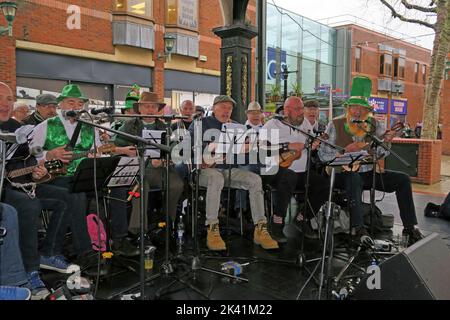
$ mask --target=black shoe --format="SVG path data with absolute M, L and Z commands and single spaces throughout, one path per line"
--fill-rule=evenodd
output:
M 402 232 L 403 237 L 404 236 L 408 236 L 408 246 L 410 246 L 424 238 L 424 237 L 420 231 L 419 229 L 412 227 L 414 228 L 404 228 Z
M 125 238 L 121 238 L 123 239 L 119 239 L 113 240 L 112 250 L 115 254 L 127 257 L 134 257 L 139 255 L 139 249 L 131 244 L 129 240 Z
M 287 243 L 287 239 L 283 232 L 284 226 L 284 224 L 277 224 L 272 222 L 271 224 L 271 228 L 270 233 L 273 239 L 279 243 Z

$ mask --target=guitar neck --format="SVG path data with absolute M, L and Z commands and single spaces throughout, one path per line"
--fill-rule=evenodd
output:
M 27 175 L 33 172 L 34 168 L 38 167 L 37 166 L 36 164 L 35 166 L 27 167 L 19 169 L 11 170 L 13 171 L 8 172 L 7 177 L 10 178 L 16 178 L 22 176 Z
M 87 157 L 90 152 L 91 154 L 91 151 L 82 151 L 84 152 L 74 153 L 72 157 L 72 161 L 78 160 L 79 159 Z

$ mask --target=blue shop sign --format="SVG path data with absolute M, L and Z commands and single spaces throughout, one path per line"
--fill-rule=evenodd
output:
M 374 107 L 374 112 L 377 113 L 383 114 L 387 114 L 388 110 L 389 99 L 387 98 L 371 97 L 368 99 L 369 105 L 375 106 Z
M 395 99 L 391 100 L 391 114 L 406 115 L 407 113 L 407 101 L 405 100 L 393 100 Z
M 277 63 L 280 63 L 280 70 L 283 70 L 283 68 L 286 64 L 286 60 L 287 56 L 286 51 L 282 50 L 281 49 L 280 56 L 280 60 L 282 61 L 277 62 L 277 53 L 275 48 L 269 47 L 267 49 L 267 62 L 268 60 L 267 69 L 267 80 L 275 80 L 276 78 Z

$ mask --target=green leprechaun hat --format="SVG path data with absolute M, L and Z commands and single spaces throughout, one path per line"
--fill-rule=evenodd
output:
M 345 103 L 345 105 L 359 105 L 367 108 L 372 109 L 372 106 L 368 104 L 368 99 L 371 95 L 372 86 L 372 82 L 369 77 L 358 76 L 353 79 L 351 92 L 350 97 Z
M 84 96 L 80 89 L 78 85 L 74 84 L 70 84 L 68 85 L 67 85 L 63 88 L 61 93 L 57 99 L 58 103 L 67 98 L 77 98 L 82 100 L 85 102 L 89 101 L 89 99 L 85 97 Z
M 128 93 L 125 99 L 125 107 L 124 105 L 123 109 L 129 109 L 133 108 L 134 103 L 139 101 L 140 95 L 140 86 L 136 84 L 134 84 Z

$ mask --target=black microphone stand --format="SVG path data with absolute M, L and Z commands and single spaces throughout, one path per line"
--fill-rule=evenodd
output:
M 145 170 L 145 164 L 144 153 L 147 146 L 151 146 L 166 152 L 170 153 L 171 149 L 167 146 L 150 141 L 127 133 L 112 129 L 81 119 L 80 116 L 74 117 L 78 122 L 114 133 L 138 144 L 137 153 L 138 151 L 140 184 L 140 195 L 141 193 L 140 202 L 140 296 L 141 300 L 145 300 L 145 282 L 156 278 L 161 275 L 156 274 L 149 279 L 145 279 L 144 252 L 144 239 L 145 235 L 144 228 L 144 213 L 145 209 L 144 198 L 145 192 L 144 188 Z
M 307 271 L 311 274 L 305 285 L 300 290 L 296 298 L 299 299 L 303 290 L 313 277 L 320 264 L 321 266 L 318 300 L 321 300 L 322 288 L 326 278 L 328 281 L 331 270 L 331 260 L 333 256 L 334 241 L 333 240 L 333 215 L 335 210 L 335 206 L 332 202 L 332 196 L 335 178 L 335 169 L 332 167 L 329 196 L 325 217 L 325 227 L 322 257 L 305 261 L 303 244 L 304 242 L 304 229 L 302 235 L 301 253 L 298 256 L 298 261 L 301 267 L 303 267 L 305 263 L 319 261 L 312 272 Z M 317 140 L 342 154 L 345 150 L 344 148 L 334 145 L 323 139 L 301 129 L 283 120 L 278 119 L 280 122 L 294 130 L 306 136 L 307 140 L 306 144 L 308 152 L 307 164 L 306 168 L 307 172 L 305 187 L 305 217 L 309 207 L 309 183 L 311 154 L 313 141 Z M 326 277 L 325 275 L 325 260 L 327 260 L 327 266 Z M 302 223 L 304 226 L 305 220 L 304 218 Z M 327 257 L 327 250 L 328 252 L 328 260 Z
M 185 275 L 191 272 L 193 273 L 192 280 L 197 280 L 197 273 L 199 270 L 241 281 L 248 282 L 248 279 L 247 279 L 211 269 L 202 266 L 200 255 L 198 241 L 199 243 L 198 234 L 198 217 L 199 211 L 198 207 L 199 195 L 199 181 L 201 172 L 202 156 L 203 149 L 202 146 L 202 135 L 201 124 L 202 122 L 201 117 L 193 117 L 194 135 L 193 150 L 194 148 L 194 162 L 195 166 L 193 166 L 190 176 L 192 180 L 191 187 L 191 191 L 194 195 L 192 204 L 191 205 L 192 215 L 193 249 L 192 258 L 190 266 L 190 270 Z M 175 280 L 165 287 L 159 289 L 156 295 L 158 299 L 163 295 L 163 291 L 168 289 L 178 282 L 190 288 L 207 299 L 210 297 L 204 293 L 191 283 L 178 277 Z
M 372 164 L 373 168 L 372 173 L 372 185 L 370 191 L 370 233 L 373 237 L 374 229 L 373 218 L 375 214 L 375 201 L 376 179 L 376 168 L 378 160 L 377 150 L 379 146 L 387 152 L 391 154 L 407 167 L 411 166 L 410 164 L 395 152 L 379 138 L 375 135 L 373 131 L 367 130 L 359 123 L 358 126 L 361 130 L 365 132 L 367 136 L 371 139 L 372 143 L 371 142 L 372 156 Z M 369 123 L 372 124 L 372 122 Z

